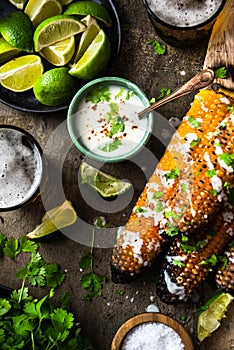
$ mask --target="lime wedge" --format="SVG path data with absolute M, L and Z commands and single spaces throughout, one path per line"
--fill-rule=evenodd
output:
M 29 0 L 26 7 L 24 12 L 28 15 L 33 24 L 34 28 L 35 28 L 44 20 L 48 18 L 56 15 L 60 15 L 62 12 L 62 6 L 59 0 Z
M 73 61 L 74 61 L 75 64 L 82 56 L 88 47 L 97 35 L 99 33 L 100 29 L 99 25 L 97 23 L 96 19 L 89 15 L 80 21 L 85 24 L 87 28 L 85 30 L 82 34 L 80 39 L 78 48 Z
M 26 55 L 14 59 L 6 63 L 0 67 L 0 79 L 2 86 L 8 89 L 13 91 L 20 92 L 25 91 L 31 89 L 38 78 L 42 75 L 43 71 L 43 67 L 40 56 L 35 55 Z
M 83 55 L 78 62 L 73 65 L 69 72 L 72 75 L 78 78 L 85 80 L 93 79 L 95 77 L 105 70 L 110 57 L 111 49 L 110 43 L 104 31 L 100 30 L 98 34 L 89 46 Z
M 108 27 L 112 26 L 112 21 L 110 16 L 108 12 L 103 6 L 98 3 L 91 1 L 86 1 L 77 1 L 68 5 L 65 11 L 64 10 L 64 14 L 71 15 L 79 15 L 84 16 L 91 15 L 91 16 L 96 18 L 104 23 Z
M 39 225 L 31 232 L 27 234 L 27 238 L 32 239 L 36 239 L 41 238 L 50 234 L 51 233 L 56 231 L 62 228 L 66 227 L 75 223 L 77 219 L 77 214 L 70 201 L 66 200 L 65 200 L 63 204 L 48 211 L 44 216 L 40 225 Z
M 130 183 L 123 181 L 105 173 L 95 168 L 84 162 L 82 162 L 80 168 L 80 172 L 82 183 L 83 184 L 87 184 L 98 192 L 102 197 L 107 198 L 120 195 L 121 194 L 132 187 Z
M 35 83 L 33 87 L 34 95 L 42 104 L 50 106 L 55 106 L 67 103 L 69 102 L 77 90 L 78 88 L 77 79 L 73 78 L 68 72 L 68 68 L 64 67 L 60 67 L 58 68 L 54 68 L 50 70 L 45 72 Z
M 64 6 L 69 4 L 74 0 L 61 0 L 61 4 Z
M 24 6 L 28 0 L 9 0 L 9 2 L 13 4 L 17 9 L 22 10 L 23 10 Z
M 34 33 L 34 42 L 35 50 L 38 51 L 42 50 L 44 47 L 48 47 L 57 42 L 63 40 L 79 33 L 85 30 L 86 26 L 78 20 L 75 19 L 70 16 L 64 15 L 57 15 L 59 16 L 54 16 L 47 19 L 40 23 L 36 29 Z
M 199 341 L 203 341 L 207 337 L 219 327 L 221 319 L 225 317 L 225 314 L 229 305 L 232 301 L 234 299 L 232 295 L 228 293 L 221 292 L 216 294 L 207 301 L 203 307 L 204 311 L 200 311 L 198 315 L 197 322 L 197 336 Z
M 2 63 L 12 59 L 14 57 L 18 55 L 18 54 L 22 51 L 13 47 L 13 46 L 6 42 L 4 38 L 2 37 L 0 37 L 0 64 L 2 64 Z
M 24 12 L 20 11 L 16 11 L 11 13 L 4 17 L 0 21 L 0 32 L 2 36 L 9 44 L 18 49 L 23 50 L 29 52 L 33 52 L 33 27 L 32 23 L 29 18 Z
M 72 36 L 68 38 L 58 42 L 50 46 L 43 48 L 40 52 L 40 53 L 47 61 L 56 66 L 63 66 L 67 64 L 71 59 L 75 51 L 75 40 L 74 36 Z

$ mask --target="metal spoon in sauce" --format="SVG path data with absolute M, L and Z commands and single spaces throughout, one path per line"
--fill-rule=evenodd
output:
M 138 113 L 138 118 L 141 119 L 146 116 L 149 112 L 173 100 L 183 96 L 200 89 L 208 86 L 211 85 L 215 77 L 214 71 L 210 69 L 205 69 L 200 72 L 187 82 L 169 95 L 153 104 L 145 109 Z

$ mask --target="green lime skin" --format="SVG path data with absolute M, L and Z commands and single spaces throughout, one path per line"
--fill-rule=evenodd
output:
M 84 16 L 89 15 L 96 18 L 104 23 L 107 27 L 111 27 L 112 25 L 112 20 L 108 12 L 103 6 L 98 3 L 91 1 L 85 0 L 87 1 L 77 1 L 70 4 L 69 4 L 64 12 L 64 14 L 71 15 L 80 15 Z
M 38 101 L 45 105 L 50 106 L 57 106 L 68 103 L 72 98 L 79 86 L 79 81 L 71 76 L 68 72 L 68 68 L 64 67 L 56 68 L 50 70 L 46 72 L 38 79 L 34 85 L 33 90 L 34 94 Z
M 32 23 L 29 18 L 24 12 L 20 11 L 16 11 L 11 13 L 0 20 L 0 32 L 2 36 L 9 44 L 18 49 L 28 52 L 32 53 L 34 49 L 33 40 L 33 27 Z

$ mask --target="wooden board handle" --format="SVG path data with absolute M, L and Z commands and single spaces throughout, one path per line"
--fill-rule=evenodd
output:
M 208 45 L 207 53 L 205 59 L 204 64 L 204 68 L 216 69 L 220 67 L 225 66 L 228 73 L 227 78 L 223 79 L 218 79 L 214 81 L 227 89 L 234 90 L 234 0 L 227 0 L 227 1 L 222 11 L 218 17 L 213 27 Z

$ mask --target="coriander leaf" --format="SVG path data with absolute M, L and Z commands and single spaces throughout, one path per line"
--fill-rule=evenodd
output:
M 122 141 L 117 138 L 115 140 L 107 144 L 103 147 L 99 147 L 99 149 L 105 152 L 111 152 L 117 149 L 118 149 L 119 146 L 122 145 Z
M 124 119 L 119 116 L 116 116 L 118 117 L 112 119 L 111 122 L 112 127 L 111 128 L 110 132 L 108 134 L 109 137 L 111 137 L 119 132 L 123 132 L 125 130 L 125 126 Z
M 125 99 L 128 100 L 135 94 L 134 91 L 132 91 L 128 90 L 126 94 L 126 95 Z
M 218 158 L 222 161 L 224 161 L 227 166 L 232 166 L 230 167 L 234 168 L 234 153 L 231 154 L 227 153 L 223 153 L 219 155 Z
M 211 195 L 216 196 L 217 196 L 218 193 L 217 190 L 210 190 Z
M 61 269 L 57 263 L 44 263 L 44 268 L 46 269 L 46 273 L 45 277 L 46 281 L 46 285 L 52 288 L 55 288 L 63 282 L 65 277 L 65 273 L 64 270 Z
M 59 340 L 60 341 L 64 342 L 68 336 L 69 334 L 69 329 L 73 327 L 74 317 L 72 313 L 68 313 L 65 309 L 59 308 L 55 310 L 54 311 L 54 312 L 50 314 L 50 319 L 52 323 L 53 327 L 54 328 L 51 327 L 47 328 L 47 333 L 50 339 L 52 339 L 56 344 Z
M 108 86 L 107 86 L 91 90 L 87 96 L 86 97 L 86 101 L 88 101 L 92 103 L 96 104 L 100 102 L 109 102 L 111 99 L 111 95 L 110 90 Z
M 221 264 L 221 270 L 224 270 L 228 263 L 228 260 L 226 256 L 218 256 L 218 259 Z
M 82 270 L 90 269 L 92 266 L 93 259 L 93 255 L 90 253 L 89 253 L 85 255 L 80 259 L 79 266 Z
M 181 186 L 184 192 L 187 193 L 188 192 L 188 188 L 187 184 L 183 183 L 182 182 Z
M 33 286 L 45 286 L 46 282 L 45 282 L 47 270 L 43 267 L 36 267 L 34 266 L 28 274 L 28 282 Z
M 177 228 L 171 223 L 169 223 L 168 228 L 166 230 L 166 234 L 171 237 L 175 236 L 179 234 L 179 232 L 178 228 Z
M 0 329 L 0 344 L 4 344 L 5 342 L 5 333 L 3 329 Z
M 231 112 L 233 115 L 234 113 L 234 107 L 233 106 L 227 105 L 227 110 Z
M 38 247 L 38 245 L 34 242 L 27 239 L 26 234 L 22 236 L 20 242 L 21 240 L 21 251 L 26 252 L 32 253 L 37 251 Z
M 171 172 L 164 174 L 163 177 L 165 177 L 167 181 L 170 179 L 174 179 L 178 178 L 179 174 L 180 176 L 180 171 L 177 167 L 176 169 L 171 170 Z
M 14 332 L 15 335 L 19 336 L 24 337 L 24 338 L 29 336 L 29 331 L 30 333 L 33 329 L 33 325 L 30 320 L 29 320 L 27 315 L 23 314 L 20 314 L 22 315 L 12 317 L 13 325 L 12 325 Z
M 19 290 L 13 290 L 13 291 L 10 296 L 10 299 L 13 301 L 18 302 L 21 297 L 22 302 L 23 301 L 30 300 L 33 298 L 29 296 L 28 292 L 28 288 L 26 286 L 25 289 L 24 287 L 22 291 L 21 289 Z
M 212 170 L 207 170 L 205 173 L 207 176 L 211 178 L 212 177 L 216 175 L 216 173 L 215 169 L 210 169 Z
M 160 89 L 160 93 L 158 97 L 157 96 L 157 100 L 159 100 L 165 97 L 170 95 L 171 91 L 171 89 L 163 87 Z
M 198 140 L 193 140 L 190 144 L 190 148 L 194 148 L 196 145 L 197 147 L 197 145 L 201 140 L 201 138 L 196 139 Z
M 0 233 L 0 257 L 4 256 L 3 255 L 3 250 L 6 244 L 7 240 L 7 238 L 4 234 Z
M 6 299 L 1 299 L 0 297 L 0 317 L 7 313 L 11 308 L 11 306 L 10 302 Z
M 221 67 L 217 69 L 216 69 L 214 73 L 215 73 L 215 77 L 216 79 L 219 78 L 221 79 L 226 78 L 227 72 L 227 71 L 225 67 Z
M 66 293 L 65 292 L 62 296 L 61 301 L 61 306 L 59 306 L 63 309 L 69 310 L 68 309 L 70 308 L 71 302 L 71 297 Z
M 142 213 L 147 212 L 147 210 L 141 207 L 136 207 L 134 211 L 136 213 Z
M 24 307 L 24 312 L 28 317 L 32 319 L 37 318 L 41 321 L 40 322 L 44 319 L 48 318 L 49 314 L 48 310 L 46 309 L 42 311 L 41 309 L 44 302 L 48 299 L 49 295 L 45 295 L 42 299 L 36 300 L 38 299 L 35 299 L 31 301 L 26 303 Z
M 206 259 L 199 263 L 199 265 L 211 264 L 211 266 L 215 266 L 218 262 L 218 259 L 216 255 L 217 254 L 213 254 L 209 257 L 211 258 Z
M 154 200 L 160 198 L 164 196 L 164 192 L 155 192 L 153 195 L 152 199 Z
M 173 262 L 174 265 L 180 267 L 184 267 L 185 265 L 182 261 L 174 259 Z
M 89 293 L 85 295 L 85 299 L 88 300 L 92 300 L 93 297 L 97 296 L 101 296 L 102 282 L 103 284 L 106 280 L 106 278 L 105 277 L 94 273 L 95 272 L 89 272 L 91 273 L 84 274 L 81 279 L 81 284 L 83 288 L 89 291 Z
M 20 253 L 19 243 L 18 239 L 10 238 L 6 243 L 4 248 L 3 249 L 4 254 L 9 257 L 13 259 Z
M 164 55 L 166 52 L 167 46 L 159 42 L 161 41 L 157 40 L 151 39 L 150 41 L 149 39 L 149 44 L 152 45 L 157 55 Z
M 122 97 L 124 91 L 125 90 L 121 87 L 119 91 L 116 95 L 115 98 L 119 98 Z
M 153 209 L 157 212 L 159 212 L 163 211 L 164 208 L 162 200 L 157 199 L 155 203 L 155 208 Z
M 189 117 L 188 120 L 189 124 L 195 128 L 199 128 L 201 124 L 198 120 L 192 117 Z

